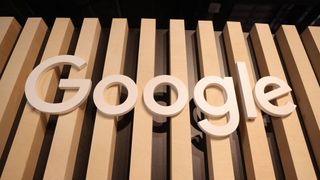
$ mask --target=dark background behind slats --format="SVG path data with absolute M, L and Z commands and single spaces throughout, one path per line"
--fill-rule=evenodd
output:
M 227 20 L 236 21 L 240 21 L 245 32 L 249 31 L 254 23 L 258 22 L 270 24 L 270 27 L 273 32 L 282 24 L 289 24 L 296 25 L 300 33 L 303 30 L 309 25 L 320 25 L 320 0 L 262 0 L 258 1 L 254 0 L 163 0 L 137 0 L 133 1 L 119 0 L 0 0 L 0 16 L 13 16 L 17 18 L 20 24 L 24 24 L 27 18 L 35 16 L 43 17 L 47 24 L 51 27 L 56 17 L 71 17 L 76 26 L 80 28 L 83 17 L 99 17 L 103 27 L 109 28 L 111 24 L 111 19 L 117 17 L 128 18 L 130 28 L 140 28 L 140 18 L 157 18 L 157 29 L 168 29 L 169 19 L 176 18 L 184 19 L 186 23 L 186 29 L 194 30 L 198 20 L 213 20 L 215 29 L 220 32 Z

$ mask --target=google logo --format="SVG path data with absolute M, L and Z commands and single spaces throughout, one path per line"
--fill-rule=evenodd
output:
M 100 112 L 106 116 L 120 116 L 125 114 L 134 108 L 139 93 L 143 93 L 143 99 L 145 107 L 149 113 L 159 116 L 171 117 L 180 113 L 186 104 L 188 99 L 188 91 L 182 81 L 172 76 L 166 75 L 157 76 L 153 78 L 147 83 L 142 92 L 138 92 L 138 88 L 133 80 L 123 75 L 115 74 L 103 78 L 97 85 L 94 90 L 93 97 L 94 102 Z M 196 107 L 208 117 L 217 117 L 228 116 L 228 122 L 222 126 L 217 126 L 212 124 L 206 119 L 199 121 L 198 126 L 207 134 L 211 136 L 220 137 L 228 136 L 237 129 L 239 122 L 239 110 L 232 76 L 231 77 L 206 76 L 197 83 L 194 88 L 193 95 Z M 78 57 L 70 55 L 53 56 L 37 66 L 30 74 L 26 82 L 25 89 L 25 94 L 30 105 L 41 112 L 51 114 L 65 114 L 71 112 L 79 106 L 85 101 L 89 94 L 92 84 L 90 79 L 61 79 L 59 85 L 59 89 L 72 90 L 77 90 L 77 93 L 70 99 L 60 103 L 52 103 L 46 102 L 39 97 L 37 93 L 37 84 L 40 77 L 46 72 L 58 66 L 65 65 L 70 65 L 78 70 L 80 70 L 86 66 L 86 62 L 82 59 Z M 253 90 L 250 86 L 247 70 L 244 63 L 240 62 L 236 64 L 236 67 L 239 79 L 238 80 L 241 92 L 242 104 L 246 119 L 254 120 L 256 117 L 255 102 L 259 108 L 268 114 L 278 117 L 283 117 L 289 115 L 297 106 L 292 102 L 288 102 L 284 105 L 279 106 L 271 103 L 270 101 L 287 94 L 291 92 L 291 88 L 282 80 L 273 76 L 267 76 L 258 80 Z M 127 89 L 128 93 L 127 99 L 122 103 L 118 105 L 112 105 L 107 103 L 104 99 L 104 91 L 113 85 L 121 85 Z M 154 92 L 157 87 L 162 85 L 168 85 L 175 90 L 177 94 L 177 98 L 175 102 L 168 106 L 164 106 L 157 103 L 154 98 Z M 214 106 L 209 104 L 206 100 L 204 93 L 207 88 L 213 86 L 223 91 L 226 100 L 222 106 Z M 274 87 L 269 91 L 264 91 L 268 87 Z

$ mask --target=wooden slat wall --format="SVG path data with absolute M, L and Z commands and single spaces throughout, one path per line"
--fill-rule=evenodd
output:
M 216 76 L 225 77 L 225 75 L 221 69 L 221 65 L 218 59 L 218 55 L 212 21 L 199 21 L 197 29 L 197 36 L 199 56 L 200 71 L 201 77 L 210 76 Z M 231 150 L 230 137 L 221 138 L 221 139 L 212 138 L 209 136 L 206 137 L 209 171 L 209 179 L 234 179 L 234 173 Z M 210 89 L 206 90 L 206 98 L 209 103 L 217 105 L 222 105 L 224 102 L 224 97 L 222 92 L 216 89 Z M 218 125 L 224 125 L 227 121 L 227 117 L 221 117 L 223 118 L 209 119 L 211 123 Z
M 58 119 L 51 148 L 44 176 L 44 179 L 72 179 L 79 142 L 80 138 L 80 134 L 82 127 L 86 105 L 86 100 L 81 106 L 69 113 L 64 115 L 60 115 Z M 85 67 L 79 71 L 75 69 L 71 69 L 69 74 L 69 78 L 74 79 L 91 79 L 94 64 L 96 56 L 97 48 L 101 29 L 99 21 L 97 18 L 85 18 L 83 22 L 80 34 L 75 53 L 75 56 L 79 57 L 86 61 L 86 67 Z M 66 91 L 63 99 L 65 100 L 69 99 L 74 96 L 78 92 L 74 91 Z
M 18 37 L 21 27 L 17 21 L 12 17 L 0 17 L 0 69 L 0 73 L 1 75 L 4 70 L 4 68 L 9 58 L 10 53 Z M 13 114 L 12 116 L 9 115 L 5 113 L 6 109 L 5 109 L 8 104 L 2 104 L 4 105 L 0 107 L 0 156 L 2 155 L 4 148 L 6 142 L 13 122 L 14 114 L 15 114 L 14 109 L 11 110 Z M 10 107 L 17 109 L 19 102 L 18 102 L 13 106 L 15 107 Z M 6 87 L 2 86 L 0 88 L 1 89 L 1 93 L 5 91 L 4 88 Z M 3 74 L 4 78 L 3 79 L 0 75 L 0 84 L 1 82 L 6 77 Z M 7 79 L 8 77 L 8 73 L 10 73 L 10 75 L 15 72 L 7 72 Z M 8 96 L 11 94 L 2 94 L 2 96 Z M 6 93 L 10 93 L 13 89 L 8 89 L 10 90 Z M 20 71 L 16 71 L 17 74 Z
M 1 119 L 0 123 L 1 127 L 0 131 L 2 136 L 7 136 L 10 130 L 11 126 L 24 93 L 23 91 L 25 83 L 27 77 L 31 71 L 34 65 L 36 60 L 47 31 L 47 27 L 42 19 L 38 18 L 30 18 L 23 29 L 16 45 L 9 60 L 9 62 L 5 70 L 1 79 L 0 86 L 0 99 L 2 104 L 0 107 L 0 115 Z M 11 170 L 11 173 L 8 173 L 8 180 L 11 174 L 13 175 Z M 7 179 L 5 173 L 3 173 L 4 178 L 2 179 Z M 18 158 L 17 156 L 14 158 Z
M 294 26 L 283 25 L 276 34 L 276 44 L 267 24 L 256 24 L 250 33 L 250 40 L 245 37 L 239 22 L 228 22 L 221 36 L 214 33 L 212 21 L 199 21 L 197 29 L 194 33 L 196 42 L 190 41 L 187 48 L 195 51 L 187 53 L 186 34 L 183 20 L 170 20 L 169 41 L 162 48 L 168 48 L 168 59 L 170 75 L 177 77 L 191 90 L 194 82 L 190 78 L 190 70 L 194 71 L 195 66 L 199 65 L 200 77 L 212 75 L 224 77 L 226 63 L 235 83 L 240 114 L 239 132 L 241 137 L 241 154 L 235 154 L 232 136 L 219 139 L 207 136 L 205 144 L 206 151 L 203 155 L 208 166 L 207 173 L 202 178 L 208 175 L 207 179 L 236 179 L 240 178 L 239 172 L 246 174 L 246 179 L 275 179 L 278 175 L 277 167 L 283 168 L 286 179 L 317 179 L 320 165 L 320 113 L 319 62 L 320 54 L 319 45 L 320 27 L 309 27 L 300 37 Z M 20 35 L 20 25 L 11 17 L 0 17 L 0 68 L 3 72 L 0 82 L 0 144 L 1 160 L 4 165 L 0 179 L 32 179 L 38 162 L 43 160 L 39 156 L 46 133 L 49 115 L 38 112 L 29 105 L 20 104 L 23 97 L 25 81 L 40 56 L 42 62 L 50 57 L 68 53 L 74 31 L 71 20 L 67 18 L 57 18 L 50 32 L 41 18 L 29 18 Z M 152 19 L 142 19 L 139 40 L 136 83 L 139 89 L 139 93 L 133 116 L 131 141 L 130 158 L 125 157 L 128 162 L 129 172 L 123 172 L 128 179 L 152 179 L 153 169 L 161 166 L 155 166 L 152 151 L 158 144 L 153 142 L 153 116 L 147 111 L 142 98 L 143 88 L 148 81 L 155 76 L 156 64 L 164 62 L 156 62 L 156 40 L 156 21 Z M 257 119 L 247 120 L 243 111 L 236 69 L 236 62 L 245 62 L 251 87 L 254 88 L 258 70 L 262 77 L 270 75 L 289 81 L 294 91 L 289 95 L 277 99 L 276 103 L 280 105 L 295 99 L 299 108 L 288 116 L 281 118 L 271 117 L 272 130 L 277 142 L 277 146 L 269 144 L 261 110 L 256 107 Z M 70 113 L 58 116 L 50 151 L 44 170 L 44 179 L 73 179 L 78 150 L 87 102 Z M 189 101 L 182 112 L 170 119 L 170 136 L 167 140 L 168 151 L 166 164 L 170 167 L 162 178 L 170 176 L 170 179 L 199 179 L 196 166 L 201 158 L 195 159 L 192 149 L 191 137 L 195 130 L 191 130 Z M 97 110 L 94 121 L 90 150 L 87 154 L 88 161 L 86 179 L 111 179 L 115 177 L 113 174 L 114 154 L 117 138 L 117 118 L 106 117 Z M 133 62 L 126 62 L 126 52 L 134 49 L 127 49 L 129 29 L 126 19 L 113 19 L 109 37 L 103 72 L 103 77 L 113 74 L 124 74 L 124 66 L 131 66 Z M 97 51 L 102 31 L 98 18 L 85 18 L 77 42 L 75 54 L 87 61 L 87 66 L 79 72 L 71 68 L 69 78 L 91 78 L 96 60 Z M 38 94 L 47 102 L 53 102 L 63 66 L 45 73 L 38 83 Z M 224 102 L 223 93 L 215 88 L 206 89 L 206 97 L 209 103 L 220 105 Z M 120 99 L 120 88 L 112 87 L 105 91 L 105 99 L 108 103 L 117 104 Z M 6 142 L 20 105 L 23 110 L 12 142 Z M 227 117 L 209 119 L 212 124 L 221 125 L 227 123 Z M 282 161 L 276 162 L 275 153 L 270 153 L 270 149 L 278 149 Z M 216 39 L 223 35 L 225 45 L 224 50 Z M 239 156 L 243 156 L 245 169 L 238 169 L 240 160 Z M 64 100 L 72 97 L 75 92 L 65 91 Z M 256 61 L 250 55 L 249 48 L 254 49 Z M 226 50 L 226 62 L 222 62 L 221 54 Z M 171 102 L 176 101 L 175 93 L 171 90 Z M 5 147 L 10 150 L 8 156 L 3 151 Z M 306 141 L 310 141 L 312 149 L 308 148 Z M 195 61 L 191 68 L 189 58 Z M 254 62 L 259 66 L 257 72 Z M 161 37 L 167 38 L 164 32 Z M 311 162 L 314 156 L 316 163 Z M 252 47 L 248 45 L 251 39 Z M 189 46 L 195 43 L 193 49 Z M 46 42 L 46 35 L 50 36 Z M 307 136 L 302 133 L 307 131 Z M 166 59 L 164 54 L 162 60 Z
M 253 120 L 245 119 L 243 109 L 239 105 L 240 115 L 240 123 L 239 125 L 243 151 L 246 168 L 247 176 L 248 179 L 275 179 L 275 175 L 270 154 L 266 135 L 263 120 L 260 109 L 256 105 L 257 117 Z M 241 27 L 240 22 L 227 22 L 223 31 L 223 34 L 225 42 L 228 61 L 230 71 L 230 75 L 234 77 L 233 79 L 236 87 L 236 91 L 238 99 L 238 104 L 241 105 L 240 92 L 238 81 L 237 82 L 236 62 L 244 62 L 248 71 L 248 74 L 251 86 L 253 88 L 256 80 L 255 78 L 252 59 L 250 59 L 249 54 Z
M 281 118 L 271 117 L 277 141 L 283 167 L 286 179 L 316 179 L 316 177 L 311 160 L 300 124 L 297 112 L 296 110 L 288 116 Z M 251 31 L 250 35 L 254 48 L 261 77 L 266 76 L 274 76 L 286 81 L 286 77 L 283 69 L 281 63 L 271 32 L 267 24 L 256 24 Z M 277 98 L 276 103 L 282 105 L 289 101 L 293 101 L 290 94 L 286 96 L 278 99 Z
M 170 157 L 171 179 L 193 179 L 192 163 L 191 136 L 191 129 L 189 111 L 189 107 L 187 104 L 182 111 L 177 115 L 171 118 L 170 123 Z M 185 37 L 184 20 L 170 20 L 169 38 L 170 54 L 170 75 L 176 77 L 181 80 L 188 88 L 187 69 L 186 42 Z M 175 93 L 171 90 L 171 102 L 174 102 L 176 98 Z
M 320 168 L 320 107 L 320 91 L 319 84 L 317 80 L 313 70 L 298 33 L 295 27 L 290 25 L 282 25 L 276 33 L 276 37 L 283 57 L 284 62 L 287 68 L 287 70 L 295 96 L 296 96 L 298 105 L 302 115 L 313 150 L 318 165 Z
M 131 151 L 130 172 L 130 179 L 134 180 L 147 179 L 151 179 L 151 172 L 152 150 L 152 132 L 153 118 L 151 114 L 145 108 L 142 96 L 143 89 L 147 82 L 154 77 L 155 71 L 155 58 L 156 26 L 156 21 L 153 19 L 142 19 L 141 22 L 138 62 L 136 83 L 138 88 L 138 98 L 135 107 L 134 111 L 132 139 Z
M 3 179 L 30 179 L 33 177 L 39 154 L 45 133 L 48 120 L 47 116 L 35 110 L 27 103 L 23 111 L 21 119 L 9 154 L 2 176 Z M 50 57 L 62 54 L 66 54 L 68 50 L 73 32 L 74 29 L 70 19 L 61 18 L 57 18 L 52 29 L 45 49 L 42 58 L 43 61 Z M 60 71 L 62 69 L 57 69 L 47 72 L 40 81 L 38 87 L 42 97 L 49 102 L 53 102 L 60 77 Z
M 86 179 L 111 179 L 112 177 L 113 158 L 115 146 L 116 136 L 116 130 L 117 118 L 111 118 L 105 117 L 101 112 L 97 111 L 94 128 L 92 141 L 89 161 L 87 175 Z M 128 25 L 126 19 L 113 19 L 110 33 L 108 45 L 103 74 L 103 77 L 113 74 L 123 74 L 124 66 L 125 55 L 126 51 L 128 34 Z M 120 96 L 118 87 L 111 87 L 105 92 L 105 97 L 106 101 L 112 104 L 116 104 L 119 102 Z

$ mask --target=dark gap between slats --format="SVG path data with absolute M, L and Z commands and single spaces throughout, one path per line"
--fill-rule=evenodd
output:
M 153 116 L 152 151 L 152 160 L 151 179 L 156 180 L 161 180 L 168 179 L 168 172 L 171 172 L 167 169 L 169 161 L 167 157 L 170 152 L 166 149 L 168 149 L 168 133 L 170 129 L 169 126 L 169 120 L 170 119 L 158 116 Z M 155 62 L 155 67 L 154 76 L 158 76 L 161 75 L 169 73 L 167 67 L 168 61 L 168 30 L 156 30 L 156 39 Z M 163 86 L 157 90 L 154 95 L 155 99 L 159 104 L 166 105 L 170 103 L 170 100 L 167 87 Z
M 116 143 L 115 147 L 114 156 L 113 166 L 112 179 L 123 180 L 129 179 L 130 158 L 131 150 L 132 124 L 133 114 L 134 114 L 132 109 L 129 113 L 119 118 L 117 125 Z M 134 80 L 136 76 L 137 59 L 138 55 L 139 37 L 140 29 L 130 29 L 128 34 L 128 38 L 125 58 L 124 67 L 124 74 Z M 123 102 L 126 98 L 126 92 L 125 88 L 122 88 L 120 102 Z
M 85 112 L 84 119 L 81 131 L 80 138 L 75 165 L 73 175 L 73 179 L 85 179 L 86 177 L 87 170 L 89 159 L 91 145 L 95 119 L 97 109 L 93 101 L 93 91 L 98 82 L 102 79 L 106 53 L 107 46 L 109 34 L 109 29 L 102 28 L 100 33 L 96 56 L 93 70 L 91 79 L 92 81 L 92 87 L 89 95 L 87 99 L 87 106 Z
M 193 178 L 196 179 L 203 180 L 208 178 L 207 174 L 208 170 L 205 160 L 207 157 L 204 151 L 206 151 L 206 142 L 204 137 L 205 135 L 200 129 L 196 123 L 200 120 L 197 116 L 196 110 L 196 106 L 192 98 L 187 105 L 189 105 L 190 124 L 191 129 L 190 130 L 191 135 L 192 151 L 193 173 Z M 192 30 L 187 30 L 186 33 L 187 62 L 188 68 L 187 66 L 188 74 L 188 83 L 189 97 L 193 97 L 193 88 L 197 82 L 201 79 L 200 71 L 199 56 L 198 52 L 199 52 L 196 36 L 196 31 Z
M 167 132 L 166 141 L 166 164 L 167 162 L 166 174 L 167 180 L 170 180 L 171 178 L 171 155 L 170 151 L 171 147 L 171 131 L 170 133 L 171 126 L 171 122 L 170 124 L 171 119 L 167 117 L 168 127 L 166 131 Z M 165 49 L 165 53 L 164 57 L 166 58 L 164 62 L 165 62 L 165 66 L 164 73 L 166 74 L 170 74 L 170 46 L 169 48 L 170 42 L 170 34 L 168 29 L 164 35 L 164 38 L 165 42 L 164 42 L 162 47 Z M 169 105 L 171 98 L 171 92 L 169 88 L 167 87 L 165 91 L 167 94 L 167 101 Z

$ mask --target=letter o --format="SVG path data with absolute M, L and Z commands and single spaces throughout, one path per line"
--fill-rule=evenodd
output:
M 127 113 L 128 112 L 133 109 L 136 102 L 137 97 L 138 93 L 137 87 L 134 81 L 128 77 L 127 77 L 123 75 L 110 75 L 100 81 L 95 88 L 93 95 L 93 100 L 99 111 L 108 116 L 120 116 Z M 106 102 L 105 101 L 104 94 L 103 96 L 105 89 L 117 84 L 120 84 L 125 87 L 128 91 L 128 95 L 126 101 L 119 105 L 111 105 Z
M 181 112 L 183 109 L 188 99 L 188 92 L 185 86 L 182 81 L 172 76 L 166 75 L 162 75 L 154 78 L 149 81 L 146 85 L 144 89 L 143 96 L 144 102 L 149 111 L 150 111 L 155 114 L 161 116 L 173 116 Z M 154 98 L 154 92 L 156 88 L 157 87 L 161 85 L 169 85 L 173 88 L 174 88 L 177 93 L 177 101 L 169 106 L 163 106 L 157 103 Z

